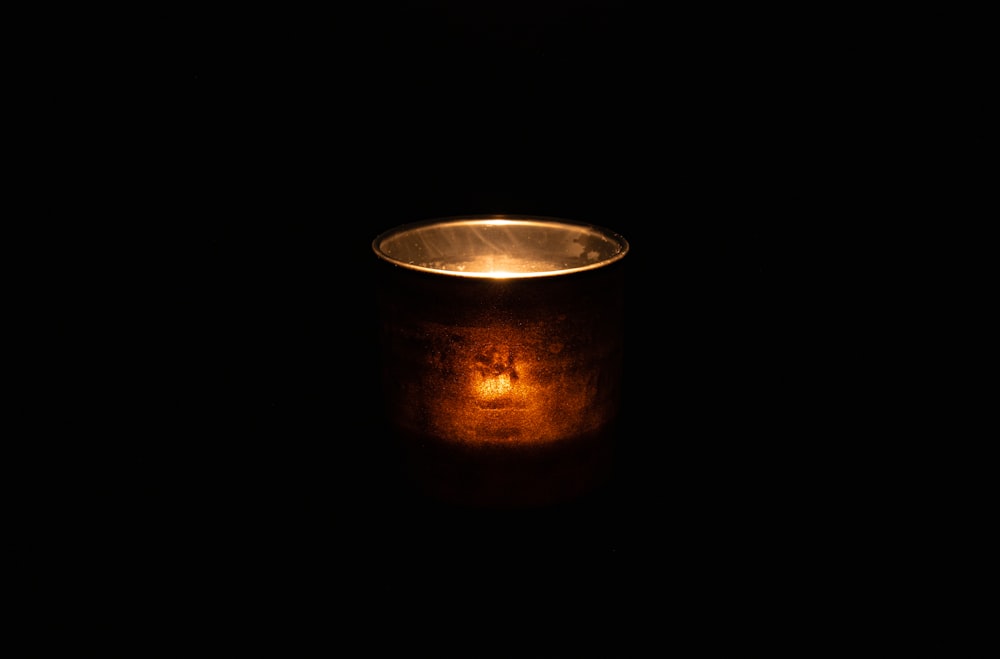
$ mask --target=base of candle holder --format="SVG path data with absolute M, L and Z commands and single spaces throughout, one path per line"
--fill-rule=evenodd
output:
M 451 442 L 434 437 L 404 434 L 398 436 L 405 477 L 418 492 L 438 502 L 462 507 L 504 509 L 542 507 L 571 502 L 595 490 L 610 480 L 613 455 L 613 432 L 610 428 L 603 431 L 541 444 L 492 444 L 474 445 Z

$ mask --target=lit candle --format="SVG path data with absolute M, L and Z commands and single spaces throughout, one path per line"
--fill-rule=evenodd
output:
M 477 506 L 543 505 L 576 498 L 600 484 L 609 474 L 614 425 L 618 415 L 622 373 L 624 281 L 623 260 L 629 248 L 626 239 L 609 229 L 551 218 L 515 216 L 476 216 L 442 219 L 396 227 L 379 235 L 372 244 L 379 261 L 383 376 L 389 420 L 403 448 L 415 482 L 425 493 L 452 502 Z

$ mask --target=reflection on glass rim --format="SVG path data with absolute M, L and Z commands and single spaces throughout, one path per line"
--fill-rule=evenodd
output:
M 557 275 L 600 268 L 622 259 L 629 250 L 628 242 L 619 234 L 606 228 L 554 218 L 528 216 L 492 215 L 453 217 L 402 225 L 384 232 L 375 238 L 371 246 L 379 258 L 404 268 L 452 276 L 483 278 L 525 278 Z

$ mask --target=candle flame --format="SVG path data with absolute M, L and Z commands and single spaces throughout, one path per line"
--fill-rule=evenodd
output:
M 512 382 L 509 374 L 504 373 L 498 376 L 483 379 L 478 382 L 476 388 L 478 395 L 487 399 L 494 399 L 509 394 L 512 389 Z

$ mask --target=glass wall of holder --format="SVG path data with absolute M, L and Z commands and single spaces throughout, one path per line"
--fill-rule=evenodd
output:
M 506 215 L 449 217 L 399 226 L 376 236 L 372 246 L 378 259 L 382 378 L 388 420 L 411 482 L 424 494 L 444 502 L 477 507 L 542 506 L 576 499 L 604 483 L 609 476 L 622 387 L 624 287 L 624 261 L 630 247 L 624 237 L 606 228 L 555 218 Z

